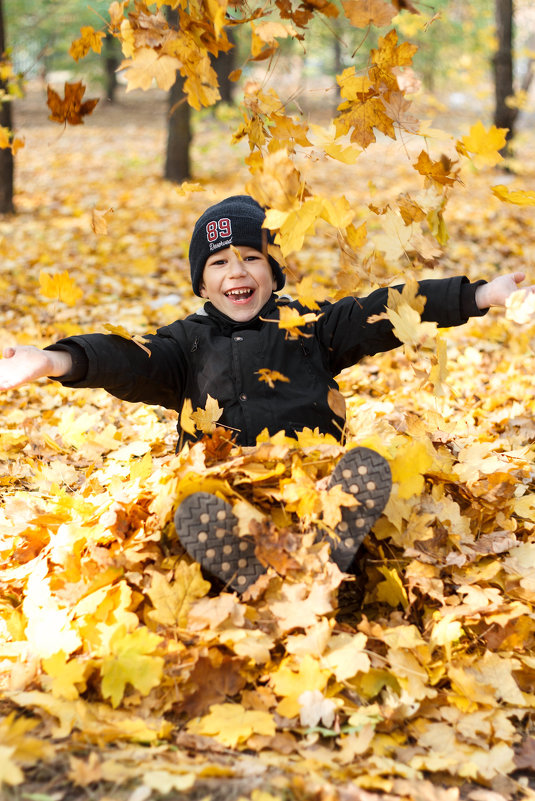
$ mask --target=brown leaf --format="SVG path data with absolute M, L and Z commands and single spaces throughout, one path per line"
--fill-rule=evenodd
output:
M 85 92 L 86 88 L 81 82 L 71 83 L 66 82 L 64 86 L 64 98 L 62 99 L 54 89 L 49 85 L 47 87 L 47 104 L 51 111 L 49 119 L 56 122 L 64 124 L 68 123 L 74 125 L 83 124 L 83 117 L 90 114 L 98 103 L 98 99 L 89 99 L 82 103 L 82 98 Z

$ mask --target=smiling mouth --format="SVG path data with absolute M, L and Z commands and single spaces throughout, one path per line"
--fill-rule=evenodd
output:
M 230 290 L 224 293 L 226 297 L 236 302 L 248 300 L 254 294 L 254 290 L 249 288 L 239 288 Z

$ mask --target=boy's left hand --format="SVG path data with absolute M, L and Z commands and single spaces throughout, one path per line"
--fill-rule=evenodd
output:
M 525 273 L 521 272 L 515 272 L 515 273 L 499 276 L 488 283 L 481 285 L 476 289 L 475 298 L 476 303 L 479 309 L 484 309 L 493 306 L 505 306 L 505 302 L 509 296 L 520 288 L 519 285 L 526 278 Z M 530 292 L 535 292 L 535 286 L 530 286 L 525 288 Z

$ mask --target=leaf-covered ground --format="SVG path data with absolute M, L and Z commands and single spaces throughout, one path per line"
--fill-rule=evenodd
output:
M 402 349 L 359 364 L 340 378 L 350 417 L 347 447 L 364 442 L 389 458 L 395 482 L 390 503 L 365 545 L 359 579 L 347 581 L 328 563 L 325 545 L 312 545 L 314 529 L 333 514 L 324 480 L 344 449 L 327 438 L 303 434 L 298 444 L 281 436 L 250 449 L 232 449 L 218 434 L 175 457 L 175 419 L 164 410 L 119 402 L 99 390 L 68 390 L 46 380 L 2 397 L 0 543 L 0 782 L 4 798 L 145 800 L 162 796 L 267 801 L 277 798 L 365 801 L 389 799 L 494 801 L 530 797 L 535 755 L 535 610 L 534 327 L 494 312 L 442 336 L 439 354 L 446 348 L 448 369 L 434 351 Z M 199 301 L 190 293 L 186 255 L 191 224 L 209 203 L 243 189 L 249 175 L 228 143 L 229 121 L 206 115 L 193 152 L 198 191 L 184 193 L 159 179 L 165 139 L 164 98 L 122 99 L 118 108 L 100 108 L 83 127 L 62 131 L 47 120 L 43 96 L 17 105 L 17 123 L 27 140 L 17 162 L 17 216 L 0 220 L 2 316 L 0 347 L 14 342 L 46 345 L 63 335 L 118 326 L 138 335 L 195 310 Z M 442 255 L 413 273 L 417 276 L 466 274 L 473 280 L 523 268 L 535 282 L 533 209 L 502 204 L 489 190 L 496 183 L 529 190 L 535 173 L 535 141 L 523 140 L 517 154 L 522 176 L 467 170 L 446 211 L 450 239 Z M 239 504 L 240 521 L 255 527 L 277 569 L 245 598 L 213 591 L 178 546 L 171 518 L 178 499 L 200 487 L 218 491 Z M 329 195 L 343 194 L 358 207 L 382 203 L 414 187 L 418 175 L 406 164 L 404 143 L 381 142 L 349 167 L 330 161 L 309 163 L 313 187 Z M 332 296 L 340 292 L 339 255 L 334 228 L 320 225 L 291 264 L 291 285 L 309 275 Z M 68 275 L 75 293 L 66 302 L 48 298 L 42 274 Z M 405 260 L 374 265 L 377 284 L 412 274 Z M 106 214 L 107 233 L 95 234 L 90 226 L 94 208 Z M 362 294 L 373 287 L 362 278 Z

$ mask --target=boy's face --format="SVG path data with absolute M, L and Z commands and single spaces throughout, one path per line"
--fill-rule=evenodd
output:
M 216 308 L 237 322 L 247 322 L 255 317 L 270 297 L 276 285 L 268 259 L 260 252 L 249 246 L 227 247 L 209 256 L 205 264 L 200 291 L 201 296 L 211 301 Z

